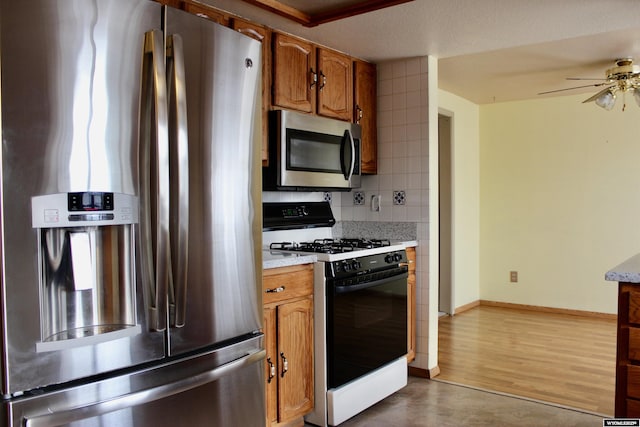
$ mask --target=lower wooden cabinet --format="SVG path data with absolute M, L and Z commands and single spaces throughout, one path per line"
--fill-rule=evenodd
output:
M 307 265 L 287 267 L 265 270 L 263 276 L 264 327 L 266 354 L 266 391 L 267 425 L 304 425 L 303 416 L 312 411 L 314 404 L 313 312 L 313 265 Z
M 408 363 L 412 362 L 415 358 L 416 354 L 416 249 L 413 247 L 408 247 L 406 251 L 409 262 L 408 291 L 407 289 L 408 307 L 407 325 L 408 331 L 407 337 L 408 339 L 408 344 L 407 359 Z
M 640 285 L 630 283 L 620 283 L 618 297 L 617 357 L 616 364 L 615 417 L 640 418 Z

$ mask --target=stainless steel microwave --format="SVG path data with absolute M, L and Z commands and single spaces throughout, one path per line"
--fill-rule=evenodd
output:
M 263 190 L 290 190 L 309 191 L 340 190 L 345 191 L 360 187 L 360 151 L 361 129 L 359 125 L 348 122 L 284 110 L 270 111 L 269 124 L 269 166 L 263 168 Z

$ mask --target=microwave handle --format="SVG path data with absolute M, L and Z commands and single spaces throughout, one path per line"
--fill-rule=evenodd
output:
M 355 168 L 356 153 L 355 142 L 351 133 L 349 130 L 345 130 L 342 144 L 342 162 L 343 174 L 346 180 L 350 180 L 354 172 Z M 350 145 L 351 158 L 349 159 L 347 164 L 345 157 L 345 150 L 347 141 Z

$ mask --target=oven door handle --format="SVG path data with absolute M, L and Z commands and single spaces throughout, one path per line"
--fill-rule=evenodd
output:
M 378 286 L 397 280 L 408 279 L 408 271 L 405 272 L 386 278 L 354 285 L 338 286 L 333 287 L 335 294 L 342 294 L 361 290 Z

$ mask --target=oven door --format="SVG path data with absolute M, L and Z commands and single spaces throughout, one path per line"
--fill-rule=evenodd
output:
M 400 267 L 395 270 L 393 275 L 386 271 L 385 278 L 363 282 L 347 285 L 345 280 L 327 280 L 327 373 L 328 389 L 336 388 L 368 373 L 407 354 L 407 267 Z

